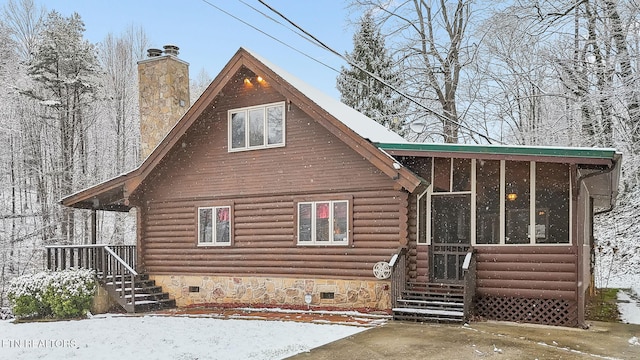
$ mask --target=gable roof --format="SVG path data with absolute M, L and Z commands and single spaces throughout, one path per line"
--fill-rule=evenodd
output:
M 243 66 L 266 79 L 273 88 L 302 110 L 396 182 L 398 188 L 405 188 L 411 192 L 419 185 L 421 180 L 409 170 L 400 166 L 389 154 L 375 146 L 372 142 L 382 142 L 405 143 L 404 139 L 373 120 L 344 104 L 330 97 L 280 68 L 250 51 L 240 48 L 202 94 L 138 168 L 129 172 L 63 198 L 60 202 L 66 206 L 81 208 L 117 211 L 128 211 L 132 206 L 129 202 L 129 198 L 156 167 L 216 97 L 232 76 Z
M 253 52 L 249 50 L 244 49 L 249 54 L 280 76 L 289 84 L 330 114 L 337 120 L 344 124 L 363 138 L 376 143 L 408 143 L 404 138 L 363 114 L 358 111 L 331 97 L 284 70 Z

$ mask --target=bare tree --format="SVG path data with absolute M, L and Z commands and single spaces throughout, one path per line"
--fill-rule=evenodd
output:
M 149 41 L 143 29 L 132 26 L 119 36 L 108 34 L 98 47 L 98 57 L 103 73 L 101 80 L 101 105 L 103 109 L 99 120 L 107 126 L 94 130 L 95 140 L 94 152 L 95 161 L 94 180 L 109 178 L 135 167 L 139 159 L 138 153 L 139 147 L 139 129 L 137 67 L 137 62 L 143 58 L 144 52 L 149 46 Z M 127 224 L 131 222 L 126 214 L 111 214 L 107 216 L 102 215 L 99 219 L 99 226 L 105 234 L 107 228 L 113 229 L 110 238 L 103 240 L 112 243 L 123 243 Z M 114 167 L 103 167 L 98 164 L 115 163 Z
M 103 82 L 104 86 L 103 91 L 114 134 L 111 138 L 115 141 L 115 157 L 116 165 L 107 176 L 113 176 L 126 170 L 136 165 L 137 158 L 133 155 L 137 154 L 138 122 L 137 103 L 137 61 L 142 60 L 142 52 L 138 49 L 149 47 L 149 42 L 143 30 L 131 27 L 119 37 L 109 33 L 99 45 L 99 59 L 104 75 Z
M 457 94 L 462 70 L 471 61 L 473 48 L 467 45 L 468 36 L 467 31 L 471 14 L 471 1 L 467 0 L 448 1 L 442 0 L 411 0 L 400 2 L 394 2 L 383 0 L 352 0 L 354 5 L 374 14 L 381 28 L 385 31 L 388 42 L 394 51 L 392 55 L 401 62 L 403 80 L 406 85 L 405 92 L 426 106 L 438 106 L 431 114 L 426 112 L 421 108 L 415 108 L 412 121 L 428 122 L 427 115 L 438 114 L 436 121 L 441 123 L 441 136 L 444 141 L 450 143 L 458 143 L 463 115 L 459 114 Z
M 483 128 L 487 134 L 492 134 L 502 142 L 529 145 L 565 144 L 570 140 L 571 123 L 563 114 L 565 96 L 561 90 L 561 85 L 554 67 L 550 59 L 549 43 L 540 41 L 540 35 L 530 31 L 535 21 L 521 9 L 507 8 L 484 19 L 477 29 L 483 35 L 483 41 L 478 51 L 480 61 L 475 62 L 468 72 L 475 75 L 473 87 L 463 87 L 466 91 L 465 95 L 469 104 L 467 123 L 476 129 Z
M 202 94 L 210 84 L 212 80 L 211 76 L 207 72 L 204 68 L 200 70 L 195 78 L 190 80 L 190 88 L 189 92 L 193 98 L 189 101 L 192 103 L 196 101 Z
M 554 33 L 558 45 L 550 58 L 557 67 L 559 77 L 567 90 L 567 94 L 579 108 L 579 115 L 577 119 L 581 133 L 579 144 L 589 146 L 612 146 L 624 139 L 622 143 L 630 145 L 629 150 L 636 153 L 640 134 L 640 100 L 638 96 L 638 81 L 634 58 L 638 58 L 638 51 L 631 53 L 632 46 L 629 38 L 637 38 L 638 19 L 638 5 L 635 1 L 617 0 L 566 0 L 564 1 L 542 1 L 526 5 L 519 5 L 520 9 L 534 13 L 537 26 L 534 30 L 548 38 Z M 563 51 L 560 44 L 562 40 L 571 45 L 571 52 Z
M 42 26 L 42 21 L 45 15 L 45 9 L 36 5 L 33 0 L 8 0 L 3 9 L 3 16 L 4 20 L 11 32 L 15 42 L 18 54 L 21 60 L 26 62 L 30 60 L 37 42 Z

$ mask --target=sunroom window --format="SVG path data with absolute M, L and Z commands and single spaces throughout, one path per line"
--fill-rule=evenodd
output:
M 536 243 L 554 244 L 565 243 L 569 243 L 569 193 L 570 195 L 569 187 L 570 179 L 567 164 L 540 163 L 536 163 L 535 206 L 535 237 Z
M 271 104 L 230 110 L 228 114 L 229 132 L 229 151 L 239 151 L 273 147 L 284 146 L 285 138 L 285 119 L 284 102 Z
M 499 160 L 477 160 L 476 165 L 476 244 L 500 244 L 500 173 L 501 165 Z
M 349 217 L 349 202 L 344 200 L 338 201 L 328 201 L 302 202 L 298 203 L 298 245 L 346 245 L 348 241 Z
M 230 206 L 221 206 L 219 207 L 202 207 L 198 209 L 198 245 L 221 246 L 227 246 L 231 245 L 230 225 L 230 216 L 231 210 Z
M 525 244 L 530 243 L 530 213 L 531 209 L 530 204 L 530 177 L 530 162 L 514 161 L 506 161 L 505 166 L 505 231 L 505 244 Z
M 548 244 L 571 244 L 570 220 L 571 216 L 571 185 L 570 166 L 565 163 L 554 163 L 506 160 L 439 158 L 434 158 L 434 164 L 430 187 L 423 193 L 417 195 L 417 244 L 432 244 L 451 240 L 466 224 L 458 214 L 446 212 L 460 205 L 453 200 L 465 194 L 470 195 L 471 219 L 473 218 L 471 240 L 474 245 L 525 245 Z
M 570 173 L 568 164 L 518 161 L 476 160 L 476 234 L 475 244 L 502 244 L 509 245 L 532 244 L 569 244 L 571 240 L 570 229 Z

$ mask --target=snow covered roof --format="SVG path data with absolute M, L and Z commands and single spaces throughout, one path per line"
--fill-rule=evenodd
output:
M 384 126 L 361 113 L 326 94 L 293 75 L 248 49 L 242 48 L 258 60 L 316 104 L 325 110 L 352 130 L 362 137 L 373 142 L 400 143 L 407 143 L 406 140 L 396 133 L 388 129 Z

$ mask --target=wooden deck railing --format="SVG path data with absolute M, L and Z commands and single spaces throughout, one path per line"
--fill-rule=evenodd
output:
M 93 269 L 97 271 L 102 270 L 102 261 L 104 257 L 104 252 L 107 247 L 131 268 L 135 268 L 136 264 L 136 246 L 132 245 L 111 245 L 96 244 L 92 245 L 55 245 L 45 246 L 46 251 L 45 256 L 48 270 L 63 270 L 69 268 L 82 268 Z
M 391 302 L 392 308 L 396 308 L 398 304 L 398 299 L 402 297 L 402 292 L 405 288 L 407 283 L 407 247 L 403 247 L 398 250 L 397 254 L 393 256 L 390 262 L 391 270 Z
M 464 320 L 469 322 L 475 301 L 476 293 L 476 258 L 475 249 L 470 248 L 465 257 L 462 268 L 464 279 Z
M 135 279 L 138 274 L 135 270 L 136 246 L 114 245 L 54 245 L 45 247 L 46 264 L 49 270 L 62 270 L 70 268 L 85 268 L 95 270 L 97 278 L 128 312 L 133 312 L 135 308 Z

